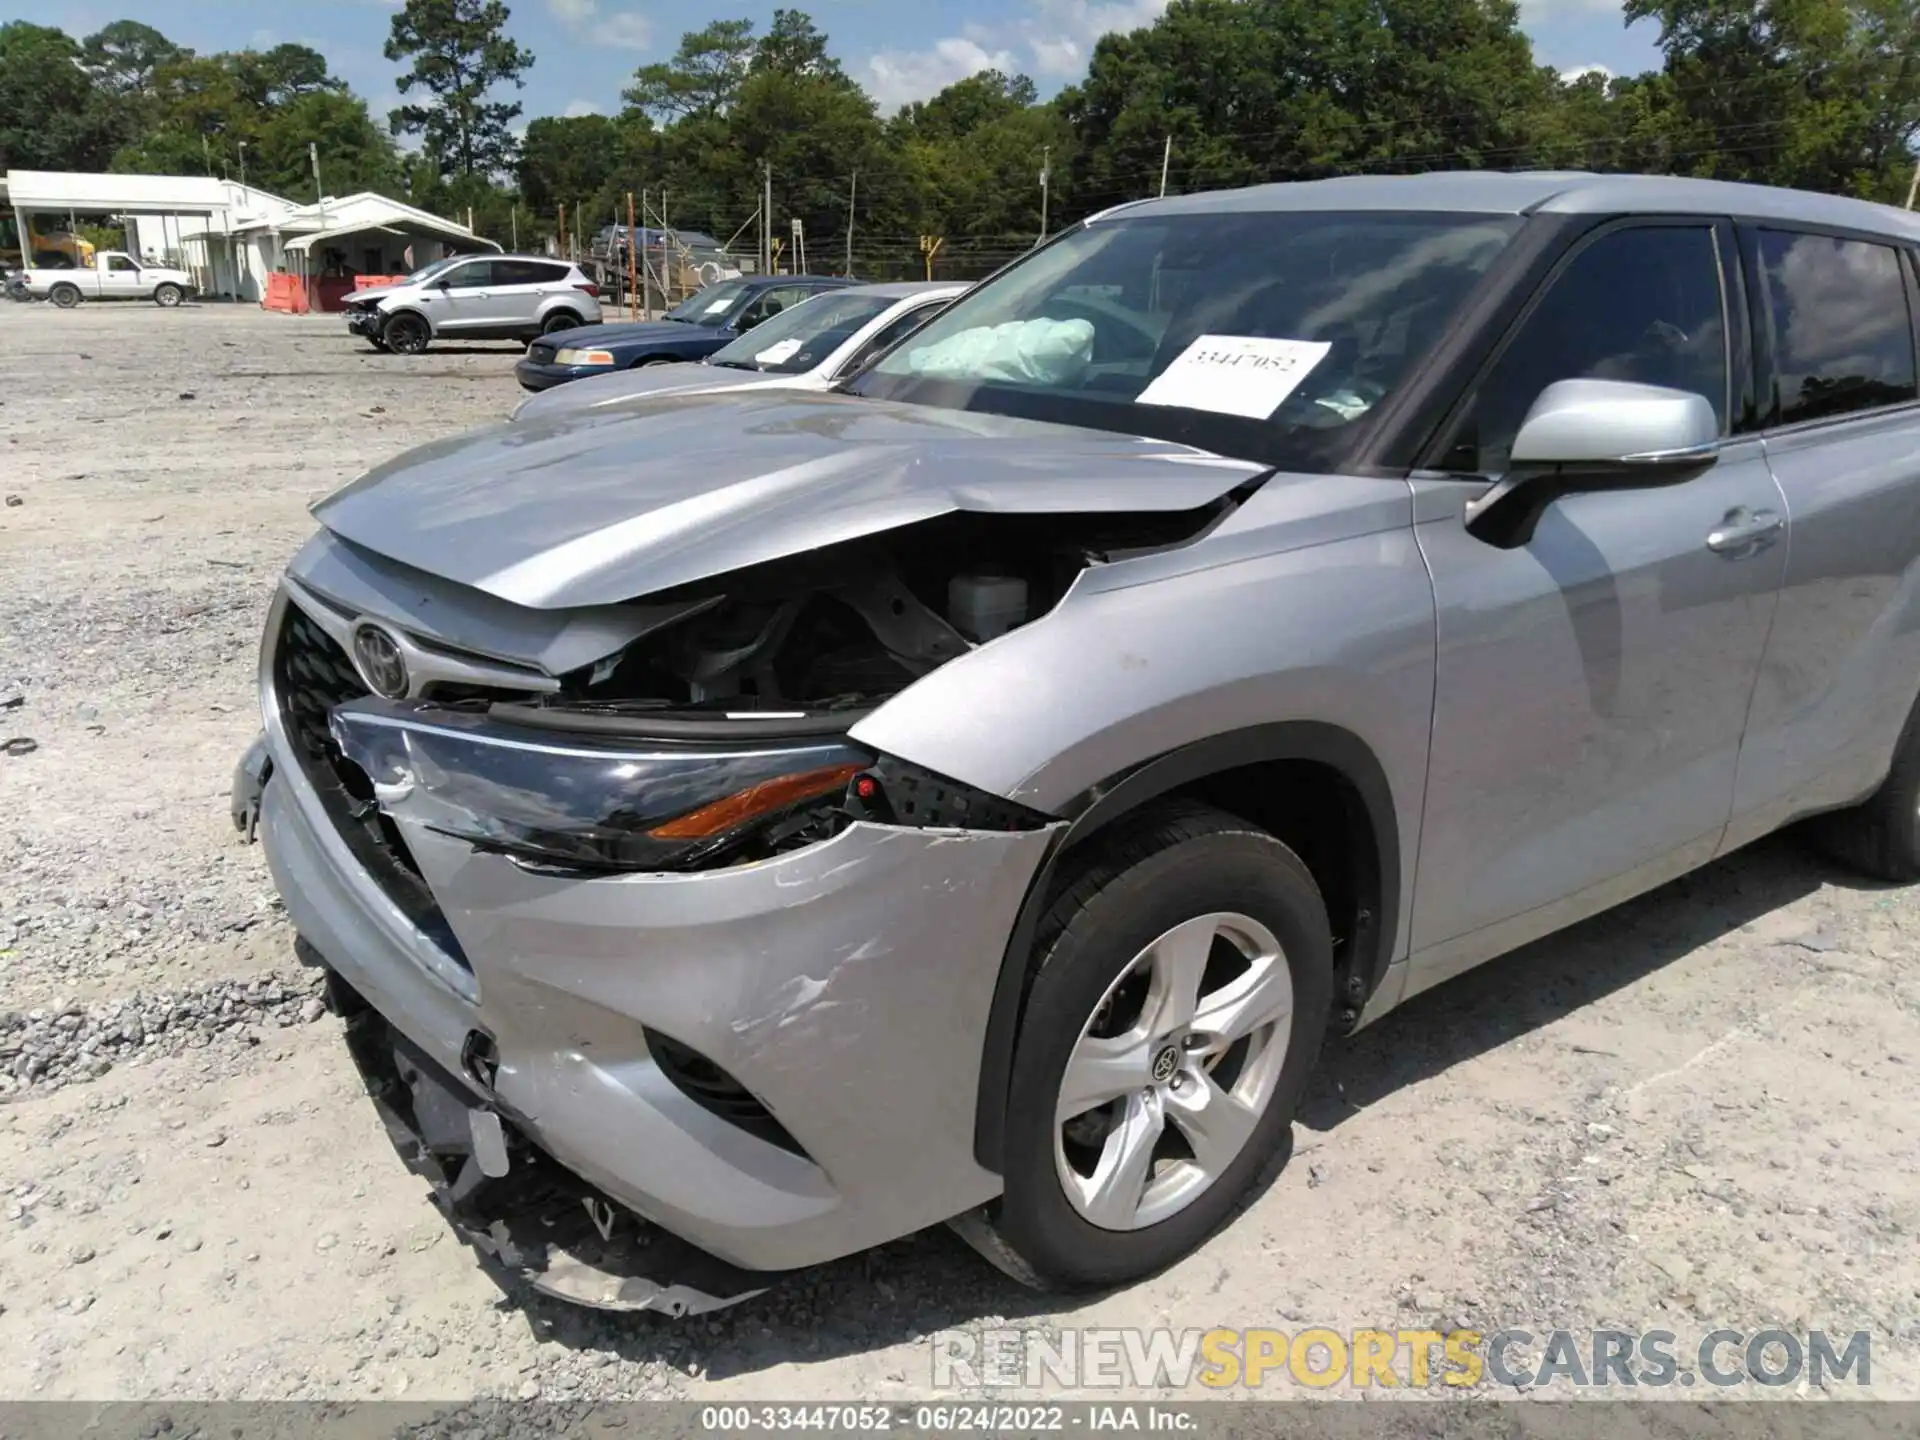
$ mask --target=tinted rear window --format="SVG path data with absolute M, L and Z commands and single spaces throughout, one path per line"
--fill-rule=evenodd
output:
M 1778 425 L 1817 420 L 1916 399 L 1916 366 L 1913 329 L 1899 253 L 1892 247 L 1861 241 L 1778 230 L 1763 230 L 1758 240 L 1772 331 Z

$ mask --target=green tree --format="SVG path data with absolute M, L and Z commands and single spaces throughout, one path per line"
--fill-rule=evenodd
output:
M 324 186 L 329 194 L 341 195 L 366 190 L 393 193 L 401 174 L 394 142 L 372 116 L 365 101 L 341 89 L 325 88 L 299 93 L 261 116 L 249 149 L 249 180 L 270 191 L 292 197 L 309 198 L 314 192 L 308 144 L 318 145 Z
M 1552 77 L 1537 67 L 1509 0 L 1229 0 L 1175 0 L 1153 26 L 1098 41 L 1087 79 L 1057 102 L 1075 128 L 1080 148 L 1073 177 L 1082 202 L 1097 206 L 1156 193 L 1166 140 L 1173 142 L 1172 184 L 1204 188 L 1356 171 L 1515 165 L 1526 156 L 1528 121 L 1548 99 Z
M 784 8 L 774 10 L 768 31 L 755 43 L 749 67 L 754 73 L 770 70 L 794 76 L 844 78 L 841 67 L 828 51 L 828 37 L 816 27 L 811 17 L 803 12 Z
M 987 123 L 1025 110 L 1036 105 L 1037 95 L 1033 82 L 1024 75 L 1009 76 L 990 68 L 953 83 L 926 102 L 914 102 L 904 107 L 895 118 L 895 128 L 914 138 L 930 141 L 963 138 Z
M 425 150 L 447 174 L 488 176 L 511 168 L 515 146 L 510 124 L 521 114 L 521 104 L 487 100 L 488 93 L 500 84 L 524 85 L 524 75 L 535 57 L 504 33 L 510 12 L 502 0 L 409 0 L 393 19 L 384 54 L 391 62 L 411 61 L 411 69 L 395 82 L 403 95 L 423 91 L 430 99 L 396 108 L 389 117 L 393 134 L 421 134 Z
M 733 104 L 755 55 L 752 20 L 718 20 L 698 31 L 685 33 L 672 60 L 640 67 L 622 96 L 627 105 L 661 121 L 722 114 Z
M 283 104 L 303 96 L 322 92 L 346 90 L 345 83 L 330 75 L 324 55 L 305 45 L 286 43 L 264 52 L 241 52 L 234 57 L 235 78 L 251 103 L 263 108 Z
M 158 69 L 187 52 L 154 28 L 136 21 L 123 19 L 109 24 L 83 41 L 81 63 L 99 86 L 115 95 L 140 95 L 149 88 Z
M 0 169 L 97 169 L 103 167 L 117 142 L 114 118 L 93 77 L 81 65 L 81 46 L 59 29 L 18 21 L 0 25 Z
M 1898 200 L 1904 195 L 1920 120 L 1920 0 L 1768 0 L 1738 5 L 1729 0 L 1626 0 L 1627 18 L 1657 20 L 1671 95 L 1674 166 L 1684 172 Z

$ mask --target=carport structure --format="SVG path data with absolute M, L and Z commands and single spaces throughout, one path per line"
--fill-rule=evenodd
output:
M 245 238 L 269 276 L 264 306 L 293 313 L 340 309 L 345 296 L 356 288 L 385 283 L 447 253 L 500 250 L 498 243 L 476 236 L 468 227 L 369 191 L 294 208 L 290 214 L 244 228 Z
M 20 234 L 23 263 L 32 263 L 31 237 L 42 230 L 76 232 L 81 220 L 114 220 L 125 224 L 128 251 L 137 257 L 174 263 L 190 272 L 200 292 L 243 299 L 259 299 L 262 277 L 250 270 L 234 238 L 240 229 L 298 209 L 291 202 L 244 184 L 210 177 L 137 175 L 11 170 L 4 176 L 5 197 Z

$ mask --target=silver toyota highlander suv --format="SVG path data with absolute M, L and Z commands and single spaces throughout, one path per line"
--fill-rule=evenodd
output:
M 1006 1270 L 1039 1285 L 1107 1285 L 1154 1271 L 1201 1243 L 1277 1158 L 1321 1047 L 1435 984 L 1809 815 L 1836 852 L 1887 880 L 1920 876 L 1920 405 L 1916 405 L 1916 220 L 1854 200 L 1681 179 L 1490 173 L 1346 179 L 1145 201 L 1081 223 L 985 283 L 836 392 L 681 396 L 496 427 L 418 448 L 325 499 L 271 606 L 261 665 L 265 734 L 236 776 L 236 822 L 261 833 L 277 885 L 408 1158 L 486 1260 L 589 1303 L 682 1312 L 736 1299 L 785 1271 L 949 1221 Z

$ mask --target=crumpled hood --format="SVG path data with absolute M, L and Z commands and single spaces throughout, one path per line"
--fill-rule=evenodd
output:
M 958 511 L 1032 514 L 1186 510 L 1200 508 L 1265 468 L 1167 442 L 980 414 L 765 388 L 667 397 L 504 424 L 423 446 L 375 468 L 314 507 L 314 515 L 336 535 L 373 552 L 527 607 L 553 608 L 614 603 L 776 558 Z

